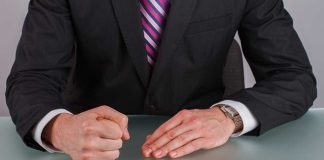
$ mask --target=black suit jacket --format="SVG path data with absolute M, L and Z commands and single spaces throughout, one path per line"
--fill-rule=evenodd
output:
M 224 87 L 222 80 L 222 73 L 227 53 L 236 32 L 239 31 L 244 53 L 254 73 L 257 83 L 253 88 L 245 89 L 225 98 L 241 102 L 247 106 L 260 122 L 260 126 L 249 134 L 258 135 L 274 127 L 297 118 L 304 114 L 312 104 L 316 94 L 316 81 L 313 75 L 311 67 L 304 49 L 293 27 L 293 21 L 284 8 L 282 0 L 173 0 L 172 5 L 158 55 L 158 59 L 151 75 L 146 57 L 142 27 L 140 21 L 140 14 L 137 0 L 31 0 L 17 51 L 16 59 L 8 79 L 6 96 L 11 115 L 18 132 L 28 145 L 37 149 L 41 149 L 31 137 L 31 130 L 42 117 L 53 109 L 64 108 L 74 113 L 78 113 L 100 105 L 108 105 L 125 114 L 150 114 L 171 115 L 183 109 L 200 108 L 207 108 L 223 99 Z

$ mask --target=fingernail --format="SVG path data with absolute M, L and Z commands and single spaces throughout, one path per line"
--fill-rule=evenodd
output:
M 145 156 L 149 156 L 151 154 L 152 150 L 148 147 L 146 147 L 145 152 L 144 150 Z
M 127 140 L 130 139 L 130 135 L 127 128 L 124 128 L 125 137 Z
M 175 158 L 177 154 L 175 151 L 170 152 L 169 154 L 171 158 Z
M 156 150 L 158 151 L 154 152 L 154 155 L 159 158 L 161 155 L 162 151 L 160 150 Z
M 127 139 L 129 140 L 130 139 L 130 135 L 128 131 L 127 133 Z

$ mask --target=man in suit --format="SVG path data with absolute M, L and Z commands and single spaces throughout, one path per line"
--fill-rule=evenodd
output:
M 148 157 L 160 158 L 167 155 L 173 158 L 180 157 L 200 149 L 210 149 L 224 144 L 231 136 L 250 135 L 259 135 L 277 126 L 300 117 L 307 111 L 316 97 L 316 82 L 309 60 L 294 28 L 292 19 L 284 8 L 282 0 L 123 0 L 31 0 L 17 51 L 16 59 L 7 82 L 6 96 L 11 115 L 19 134 L 27 145 L 36 149 L 52 152 L 61 151 L 71 156 L 73 160 L 86 159 L 117 159 L 123 141 L 130 138 L 127 128 L 127 114 L 146 114 L 175 115 L 148 137 L 142 148 L 143 156 Z M 221 76 L 227 52 L 238 30 L 242 43 L 242 48 L 256 79 L 256 85 L 223 98 L 224 88 Z

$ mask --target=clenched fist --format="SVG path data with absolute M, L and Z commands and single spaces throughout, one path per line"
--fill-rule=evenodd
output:
M 101 106 L 76 115 L 66 114 L 60 114 L 49 123 L 45 128 L 42 137 L 48 143 L 67 154 L 74 160 L 104 160 L 117 159 L 119 156 L 119 150 L 122 146 L 123 140 L 128 140 L 130 137 L 127 127 L 128 123 L 128 117 L 107 106 Z

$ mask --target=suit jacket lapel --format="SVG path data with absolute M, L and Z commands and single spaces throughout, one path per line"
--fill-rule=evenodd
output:
M 165 74 L 164 71 L 168 72 L 167 71 L 169 59 L 176 48 L 178 43 L 177 43 L 183 35 L 189 23 L 196 4 L 197 0 L 173 0 L 171 4 L 171 9 L 169 13 L 166 26 L 161 42 L 157 60 L 154 66 L 154 68 L 151 79 L 149 87 L 151 89 L 153 85 L 155 85 L 163 74 Z
M 148 63 L 146 58 L 146 54 L 144 46 L 144 39 L 142 26 L 140 21 L 139 2 L 138 0 L 112 0 L 114 9 L 116 14 L 121 31 L 131 58 L 133 62 L 137 72 L 145 88 L 147 88 L 149 81 L 149 68 Z

